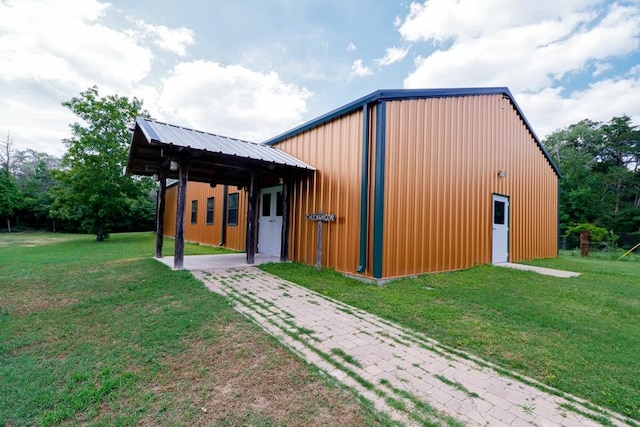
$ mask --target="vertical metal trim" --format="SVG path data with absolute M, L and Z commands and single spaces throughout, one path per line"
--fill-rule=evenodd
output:
M 370 114 L 368 104 L 363 105 L 362 154 L 361 198 L 360 221 L 360 242 L 359 265 L 357 268 L 357 273 L 364 273 L 367 267 L 368 241 L 369 206 L 370 154 Z
M 375 171 L 374 202 L 373 258 L 373 278 L 382 278 L 383 272 L 384 235 L 385 181 L 385 162 L 386 158 L 385 154 L 386 138 L 386 101 L 381 101 L 376 107 L 376 130 Z
M 557 229 L 556 242 L 557 256 L 561 255 L 560 254 L 560 237 L 561 223 L 560 200 L 561 184 L 560 180 L 563 178 L 560 175 L 557 180 L 557 190 L 556 199 L 557 221 Z

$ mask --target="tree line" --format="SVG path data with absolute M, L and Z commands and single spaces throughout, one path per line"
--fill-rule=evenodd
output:
M 42 230 L 72 232 L 83 232 L 95 234 L 98 242 L 108 238 L 110 232 L 152 230 L 154 226 L 155 210 L 155 184 L 150 178 L 133 177 L 123 173 L 127 160 L 131 134 L 130 128 L 137 117 L 150 117 L 142 107 L 142 101 L 116 95 L 100 96 L 98 88 L 94 86 L 62 104 L 73 112 L 82 121 L 71 124 L 71 137 L 62 141 L 67 147 L 65 154 L 60 158 L 30 149 L 22 151 L 13 149 L 13 142 L 9 134 L 0 143 L 0 219 L 4 219 L 5 231 Z
M 597 227 L 614 233 L 631 233 L 640 231 L 640 132 L 629 116 L 624 115 L 620 117 L 613 117 L 609 122 L 597 122 L 586 119 L 562 129 L 556 131 L 547 137 L 544 144 L 561 171 L 559 206 L 561 234 L 574 229 Z

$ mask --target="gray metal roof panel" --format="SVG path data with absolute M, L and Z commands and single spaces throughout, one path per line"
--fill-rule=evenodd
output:
M 138 118 L 136 121 L 150 143 L 157 143 L 183 147 L 231 156 L 244 157 L 271 163 L 296 167 L 313 171 L 315 168 L 275 147 L 218 135 L 142 118 Z

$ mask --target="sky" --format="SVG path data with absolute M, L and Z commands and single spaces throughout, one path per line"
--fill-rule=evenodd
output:
M 32 149 L 60 156 L 67 150 L 62 140 L 70 136 L 70 124 L 79 120 L 62 104 L 95 84 L 102 95 L 116 94 L 144 100 L 144 108 L 157 120 L 258 143 L 379 89 L 423 88 L 508 87 L 536 133 L 542 140 L 550 133 L 584 119 L 606 121 L 626 113 L 640 126 L 640 0 L 433 0 L 409 2 L 386 0 L 111 0 L 0 0 L 0 142 L 10 136 L 15 150 Z

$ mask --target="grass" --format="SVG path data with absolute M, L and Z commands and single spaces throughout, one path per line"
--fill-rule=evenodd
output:
M 265 270 L 326 295 L 423 333 L 449 346 L 466 351 L 557 388 L 634 418 L 640 421 L 640 284 L 640 259 L 636 254 L 616 262 L 617 254 L 595 254 L 587 259 L 570 252 L 563 252 L 558 259 L 538 260 L 532 264 L 584 273 L 579 278 L 564 279 L 486 265 L 466 270 L 395 280 L 381 287 L 345 277 L 331 270 L 319 271 L 312 267 L 298 264 L 268 264 L 260 267 Z
M 188 272 L 172 270 L 152 259 L 155 236 L 150 233 L 113 234 L 107 242 L 96 243 L 92 235 L 34 234 L 0 235 L 0 414 L 0 426 L 53 425 L 262 425 L 384 425 L 383 418 L 316 369 L 305 364 L 271 337 L 233 310 L 228 300 L 209 291 Z M 216 248 L 187 244 L 185 254 L 214 253 Z M 167 255 L 171 254 L 172 244 L 164 247 Z

